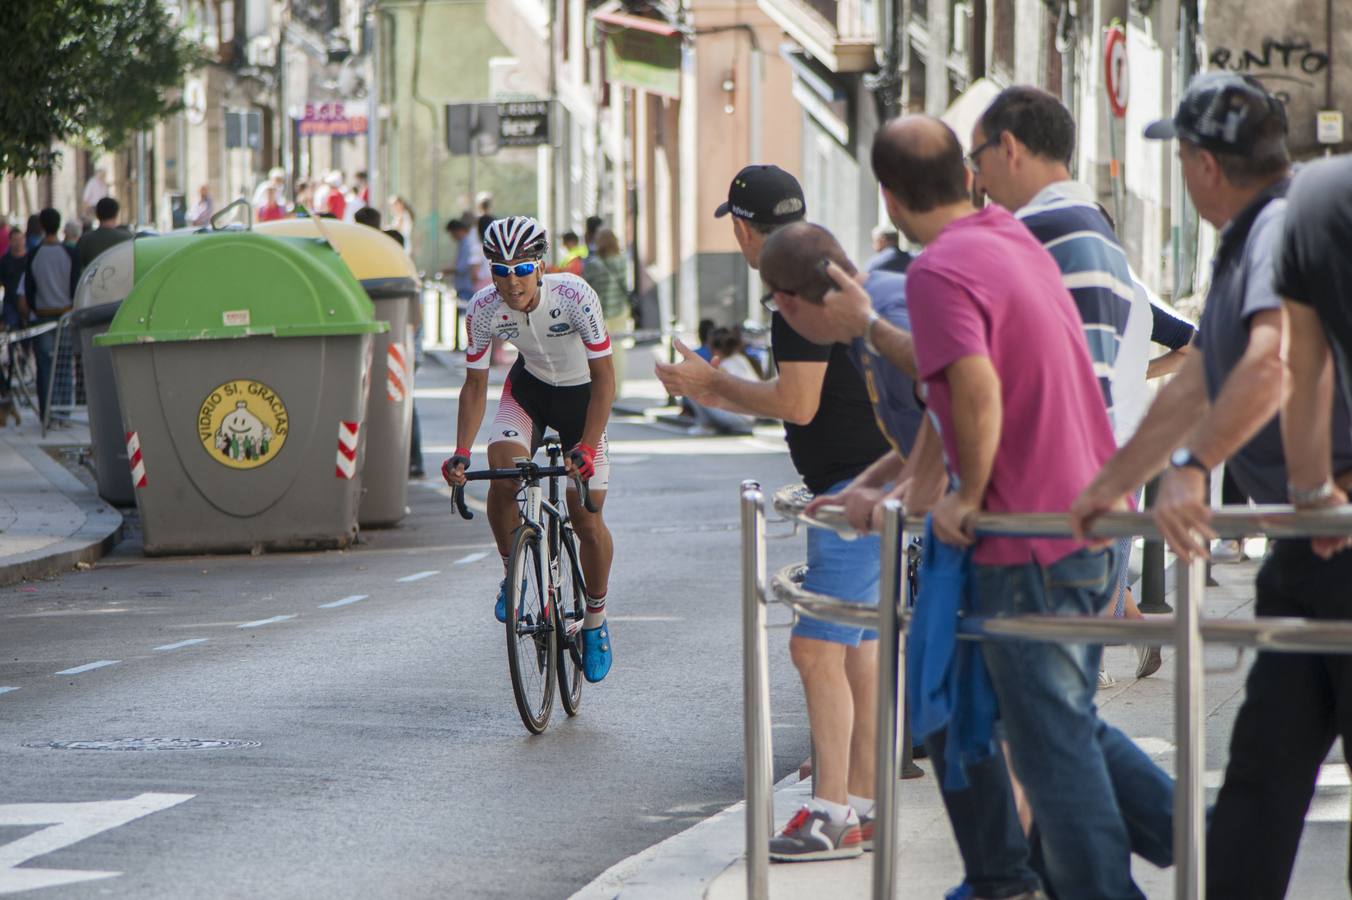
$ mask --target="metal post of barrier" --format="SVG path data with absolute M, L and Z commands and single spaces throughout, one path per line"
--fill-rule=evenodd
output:
M 446 346 L 445 333 L 445 291 L 433 289 L 436 302 L 437 345 L 441 346 Z
M 1199 900 L 1204 896 L 1205 874 L 1205 842 L 1204 786 L 1205 758 L 1203 701 L 1204 685 L 1203 648 L 1200 621 L 1206 586 L 1206 566 L 1196 561 L 1188 563 L 1180 559 L 1176 571 L 1178 586 L 1175 632 L 1176 673 L 1175 706 L 1176 779 L 1174 801 L 1174 837 L 1175 899 L 1180 900 Z
M 900 610 L 906 607 L 902 593 L 906 584 L 903 556 L 905 551 L 901 504 L 894 499 L 884 503 L 884 526 L 881 540 L 882 552 L 879 588 L 878 669 L 875 794 L 873 889 L 873 900 L 893 900 L 895 892 L 897 841 L 898 711 L 904 692 L 904 668 L 901 662 L 900 625 Z
M 743 616 L 745 814 L 747 897 L 751 900 L 768 900 L 769 858 L 768 847 L 773 825 L 772 765 L 767 636 L 766 627 L 764 529 L 765 525 L 764 499 L 758 482 L 747 480 L 741 486 L 742 570 Z

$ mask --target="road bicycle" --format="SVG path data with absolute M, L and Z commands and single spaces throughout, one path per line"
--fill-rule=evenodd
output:
M 549 435 L 542 442 L 550 464 L 542 466 L 525 457 L 514 459 L 514 467 L 466 472 L 467 481 L 512 479 L 522 482 L 518 497 L 522 521 L 513 534 L 509 560 L 506 629 L 508 663 L 515 700 L 523 724 L 533 734 L 543 733 L 550 720 L 556 683 L 563 708 L 570 717 L 579 712 L 583 680 L 580 631 L 585 613 L 585 581 L 579 561 L 577 540 L 570 522 L 566 503 L 561 502 L 559 480 L 572 476 L 585 508 L 595 513 L 586 481 L 571 475 L 559 462 L 564 452 L 557 436 Z M 453 488 L 453 503 L 465 520 L 474 517 L 465 505 L 463 487 Z

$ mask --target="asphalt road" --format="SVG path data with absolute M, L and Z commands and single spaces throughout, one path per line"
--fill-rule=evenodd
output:
M 770 438 L 692 438 L 631 418 L 612 422 L 613 476 L 607 511 L 618 549 L 609 602 L 616 666 L 605 684 L 585 688 L 582 714 L 569 721 L 558 707 L 544 736 L 526 734 L 511 699 L 501 628 L 490 612 L 501 571 L 483 515 L 468 523 L 451 517 L 447 493 L 428 480 L 410 488 L 411 515 L 400 529 L 366 533 L 362 545 L 346 552 L 159 559 L 143 558 L 133 537 L 93 570 L 0 593 L 0 894 L 31 889 L 34 897 L 564 897 L 613 864 L 739 799 L 742 790 L 738 481 L 755 476 L 771 487 L 794 478 L 782 444 Z M 782 630 L 771 637 L 777 776 L 808 754 L 807 727 Z M 452 446 L 457 372 L 429 364 L 421 372 L 419 402 L 429 473 Z M 50 742 L 185 738 L 249 742 L 241 747 L 167 750 L 54 749 Z M 770 543 L 772 566 L 802 557 L 802 539 Z

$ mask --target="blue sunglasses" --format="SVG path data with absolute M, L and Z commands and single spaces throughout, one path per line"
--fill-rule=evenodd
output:
M 491 272 L 494 276 L 501 277 L 506 277 L 510 274 L 514 274 L 519 277 L 525 277 L 535 273 L 540 264 L 534 262 L 524 262 L 512 266 L 497 263 L 489 265 Z

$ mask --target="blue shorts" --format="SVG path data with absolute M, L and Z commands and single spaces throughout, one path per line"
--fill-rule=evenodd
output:
M 877 607 L 881 540 L 877 535 L 845 540 L 829 529 L 809 528 L 807 534 L 807 571 L 803 586 L 805 590 L 850 602 Z M 801 615 L 791 632 L 795 636 L 827 641 L 855 647 L 863 640 L 877 640 L 878 631 L 833 623 Z M 832 486 L 825 493 L 835 495 L 851 483 L 846 480 Z

